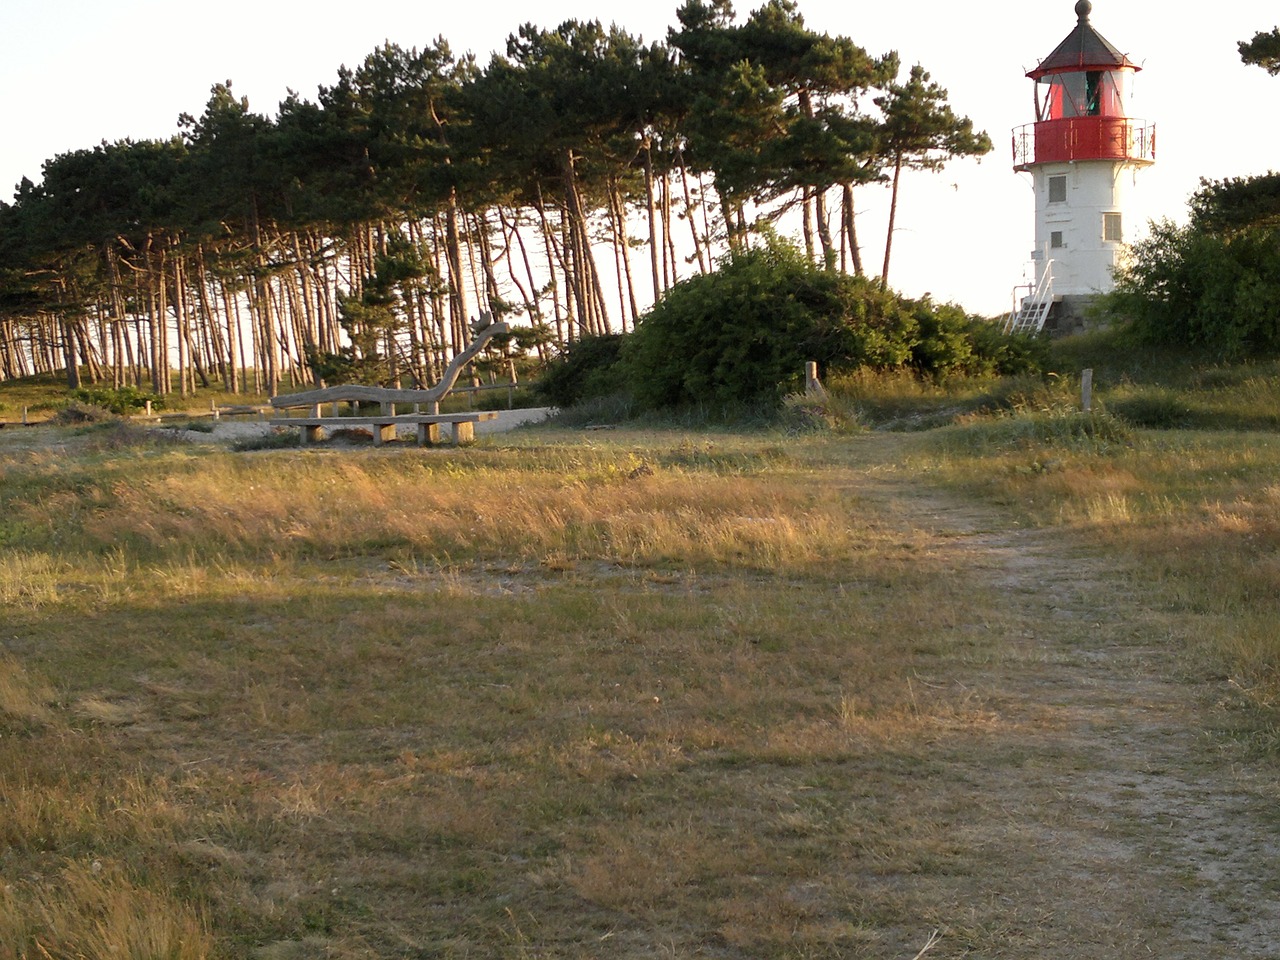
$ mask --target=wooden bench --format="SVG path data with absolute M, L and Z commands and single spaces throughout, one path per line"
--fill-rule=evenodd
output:
M 377 414 L 322 415 L 320 402 L 293 402 L 290 407 L 280 404 L 278 410 L 306 406 L 311 408 L 307 415 L 274 416 L 270 421 L 271 425 L 285 427 L 299 427 L 303 444 L 318 442 L 323 439 L 325 429 L 368 427 L 372 429 L 375 446 L 395 440 L 402 425 L 416 428 L 417 444 L 424 445 L 441 443 L 441 426 L 449 428 L 451 440 L 455 445 L 474 441 L 474 423 L 495 420 L 498 416 L 497 411 L 481 411 L 441 414 L 427 414 L 421 413 L 395 414 L 394 403 L 378 401 L 383 408 Z M 355 402 L 366 398 L 334 397 L 322 402 L 332 402 L 335 407 L 344 402 Z M 286 399 L 303 398 L 302 393 Z
M 369 427 L 373 429 L 374 443 L 379 445 L 395 439 L 400 425 L 415 426 L 419 445 L 440 443 L 440 426 L 449 426 L 452 441 L 456 444 L 474 441 L 474 423 L 497 419 L 496 411 L 482 411 L 440 414 L 439 402 L 452 389 L 463 366 L 475 357 L 493 336 L 508 333 L 508 327 L 502 323 L 490 323 L 477 330 L 471 344 L 452 359 L 438 385 L 424 390 L 380 387 L 354 384 L 341 385 L 274 397 L 270 400 L 274 412 L 308 407 L 308 413 L 301 415 L 275 415 L 269 422 L 274 426 L 299 427 L 303 444 L 321 440 L 325 428 Z M 358 411 L 358 404 L 377 403 L 380 411 L 376 414 L 363 414 Z M 338 407 L 343 403 L 357 405 L 357 413 L 338 416 Z M 395 404 L 413 405 L 414 413 L 396 414 Z M 320 408 L 325 404 L 334 404 L 333 415 L 323 416 Z

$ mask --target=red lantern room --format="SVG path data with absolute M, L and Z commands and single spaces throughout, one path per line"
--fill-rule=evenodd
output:
M 1126 110 L 1133 77 L 1141 69 L 1100 35 L 1088 21 L 1093 5 L 1087 0 L 1079 0 L 1075 7 L 1079 22 L 1065 40 L 1027 76 L 1035 82 L 1036 123 L 1014 130 L 1014 165 L 1017 170 L 1027 170 L 1032 163 L 1065 162 L 1084 160 L 1122 160 L 1143 164 L 1154 162 L 1155 144 L 1154 127 L 1129 117 Z

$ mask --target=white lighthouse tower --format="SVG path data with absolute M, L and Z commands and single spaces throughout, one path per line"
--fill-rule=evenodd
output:
M 1131 117 L 1129 108 L 1134 76 L 1140 68 L 1104 38 L 1090 25 L 1091 2 L 1079 0 L 1074 7 L 1079 21 L 1068 37 L 1027 76 L 1035 82 L 1036 121 L 1013 131 L 1014 171 L 1031 173 L 1035 197 L 1035 247 L 1032 253 L 1033 281 L 1017 290 L 1008 329 L 1037 331 L 1046 325 L 1062 333 L 1079 327 L 1091 298 L 1113 289 L 1113 274 L 1122 254 L 1126 232 L 1134 226 L 1127 222 L 1126 203 L 1139 171 L 1155 161 L 1155 125 Z

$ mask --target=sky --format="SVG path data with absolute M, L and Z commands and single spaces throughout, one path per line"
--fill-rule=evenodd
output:
M 180 113 L 201 114 L 213 84 L 229 80 L 254 111 L 273 116 L 290 89 L 314 101 L 319 86 L 333 84 L 340 65 L 355 66 L 384 41 L 420 48 L 443 35 L 456 53 L 474 52 L 482 63 L 525 21 L 549 29 L 570 18 L 604 20 L 650 40 L 665 38 L 680 0 L 634 0 L 626 5 L 572 0 L 357 0 L 222 0 L 217 5 L 181 4 L 166 0 L 0 2 L 0 196 L 8 201 L 22 176 L 39 183 L 44 160 L 108 140 L 167 138 L 177 132 Z M 996 149 L 980 161 L 955 162 L 939 173 L 911 175 L 902 186 L 889 283 L 907 295 L 959 303 L 972 312 L 993 315 L 1009 309 L 1013 287 L 1022 280 L 1034 237 L 1034 204 L 1029 175 L 1012 172 L 1010 131 L 1033 120 L 1033 84 L 1024 74 L 1052 51 L 1077 23 L 1073 0 L 797 0 L 809 28 L 848 37 L 874 55 L 897 49 L 906 68 L 920 62 L 949 93 L 951 106 L 991 136 Z M 1224 0 L 1214 5 L 1171 4 L 1166 0 L 1095 0 L 1090 22 L 1111 43 L 1141 66 L 1129 113 L 1157 124 L 1157 164 L 1141 173 L 1126 225 L 1185 218 L 1186 202 L 1202 177 L 1248 176 L 1280 167 L 1280 129 L 1273 120 L 1280 79 L 1240 63 L 1236 43 L 1275 26 L 1279 11 L 1271 0 Z M 873 186 L 859 190 L 859 237 L 869 269 L 883 258 L 889 190 Z M 759 2 L 739 0 L 734 7 L 742 20 Z

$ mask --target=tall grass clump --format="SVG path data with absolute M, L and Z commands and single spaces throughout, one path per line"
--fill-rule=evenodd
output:
M 106 960 L 207 960 L 215 955 L 213 938 L 198 910 L 167 895 L 136 885 L 122 866 L 111 861 L 96 860 L 68 862 L 54 877 L 14 884 L 0 884 L 0 960 Z
M 9 656 L 0 656 L 0 731 L 4 731 L 4 724 L 18 724 L 43 723 L 51 718 L 49 706 L 55 698 L 52 688 L 47 684 L 31 676 L 20 662 Z
M 1102 451 L 1132 443 L 1135 436 L 1128 426 L 1105 410 L 1086 411 L 1063 409 L 999 415 L 995 417 L 976 417 L 944 431 L 941 442 L 954 449 L 995 450 L 1030 449 L 1038 446 L 1078 450 Z

